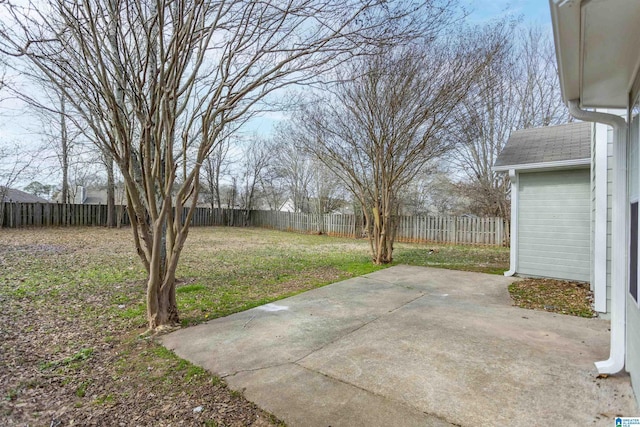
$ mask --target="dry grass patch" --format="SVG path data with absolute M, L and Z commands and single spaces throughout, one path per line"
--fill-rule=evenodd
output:
M 138 338 L 145 327 L 144 305 L 145 275 L 131 243 L 129 230 L 108 230 L 100 228 L 73 228 L 75 229 L 3 230 L 0 234 L 0 325 L 0 393 L 0 418 L 3 426 L 124 425 L 146 425 L 150 426 L 191 425 L 258 426 L 279 425 L 277 421 L 238 394 L 231 391 L 216 377 L 178 358 L 151 340 Z M 198 255 L 192 248 L 184 252 L 189 256 Z M 207 252 L 216 251 L 215 246 L 209 245 Z
M 509 248 L 492 246 L 426 244 L 410 244 L 403 243 L 398 244 L 394 256 L 396 262 L 400 263 L 450 269 L 495 274 L 500 274 L 509 269 Z
M 220 379 L 178 358 L 151 340 L 138 337 L 146 329 L 145 308 L 145 274 L 132 246 L 130 229 L 110 230 L 100 228 L 60 228 L 50 229 L 3 230 L 0 234 L 0 325 L 0 392 L 0 418 L 3 425 L 57 425 L 207 425 L 248 426 L 279 425 L 278 421 L 226 387 Z M 365 241 L 351 250 L 337 249 L 345 240 L 305 236 L 261 230 L 225 228 L 192 228 L 179 269 L 178 304 L 185 325 L 195 324 L 378 268 L 369 265 Z

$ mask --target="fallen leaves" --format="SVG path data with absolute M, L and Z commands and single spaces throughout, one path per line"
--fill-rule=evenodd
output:
M 595 316 L 592 306 L 593 302 L 593 295 L 587 283 L 541 278 L 529 278 L 514 283 L 509 286 L 509 291 L 515 305 L 522 308 L 532 309 L 590 318 Z
M 3 230 L 0 234 L 0 326 L 0 417 L 3 426 L 44 425 L 49 426 L 84 425 L 145 426 L 194 425 L 261 426 L 277 424 L 269 415 L 226 387 L 220 379 L 178 358 L 151 340 L 139 339 L 140 326 L 144 327 L 144 273 L 133 251 L 129 230 L 109 230 L 101 228 Z M 201 254 L 212 253 L 211 245 L 202 245 Z M 199 406 L 204 407 L 200 413 L 192 411 Z

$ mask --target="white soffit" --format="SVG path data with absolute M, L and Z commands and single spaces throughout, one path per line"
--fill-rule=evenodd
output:
M 552 22 L 558 67 L 563 99 L 567 101 L 580 98 L 579 84 L 580 68 L 580 1 L 549 0 L 550 5 Z
M 618 107 L 626 107 L 629 93 L 638 64 L 640 53 L 640 2 L 633 0 L 593 0 L 583 3 L 582 12 L 583 23 L 582 56 L 582 94 L 581 98 L 583 106 Z
M 567 101 L 580 98 L 582 107 L 627 108 L 627 96 L 640 60 L 640 0 L 550 0 L 552 20 L 563 98 Z

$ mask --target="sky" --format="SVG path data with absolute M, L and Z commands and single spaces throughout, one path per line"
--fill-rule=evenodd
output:
M 471 22 L 476 22 L 481 23 L 488 20 L 498 19 L 507 15 L 518 16 L 522 16 L 523 20 L 534 24 L 550 25 L 550 12 L 548 0 L 466 0 L 464 3 L 471 13 L 469 18 Z
M 467 22 L 472 25 L 481 25 L 493 21 L 509 17 L 523 20 L 523 24 L 540 25 L 547 28 L 551 31 L 551 20 L 548 0 L 462 0 L 461 3 L 468 13 Z M 258 134 L 269 134 L 278 122 L 287 116 L 281 113 L 273 113 L 269 115 L 257 118 L 252 121 L 253 130 Z
M 479 25 L 508 17 L 523 19 L 523 24 L 541 25 L 550 29 L 550 17 L 548 0 L 459 0 L 469 13 L 467 20 L 470 25 Z M 43 137 L 39 134 L 41 125 L 37 116 L 22 106 L 19 102 L 12 99 L 0 101 L 0 147 L 17 144 L 35 152 L 42 143 Z M 252 120 L 250 132 L 255 134 L 268 136 L 279 121 L 287 117 L 283 113 L 271 113 Z M 28 184 L 31 180 L 38 178 L 42 183 L 56 184 L 56 173 L 49 173 L 43 172 L 44 168 L 40 171 L 35 171 L 23 181 L 16 183 L 16 187 L 21 188 Z M 54 153 L 37 153 L 41 159 L 45 159 L 41 163 L 49 163 L 55 165 L 56 161 L 50 157 Z M 8 166 L 0 164 L 0 173 L 1 171 Z

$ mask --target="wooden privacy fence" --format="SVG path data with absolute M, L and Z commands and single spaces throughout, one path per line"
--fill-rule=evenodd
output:
M 445 216 L 401 216 L 397 218 L 398 224 L 396 235 L 396 241 L 405 242 L 423 242 L 488 245 L 509 245 L 508 222 L 500 218 L 459 217 Z M 272 211 L 250 211 L 249 218 L 249 225 L 258 227 L 306 233 L 321 233 L 334 236 L 349 237 L 364 237 L 363 222 L 360 216 L 349 214 L 327 214 L 323 215 Z
M 323 214 L 325 215 L 274 211 L 267 211 L 256 210 L 250 211 L 249 220 L 250 226 L 288 231 L 307 233 L 319 233 L 342 237 L 361 237 L 362 231 L 362 221 L 354 215 L 342 214 Z
M 0 227 L 9 228 L 32 227 L 65 226 L 103 226 L 107 224 L 107 205 L 86 205 L 43 203 L 0 203 Z M 116 206 L 116 215 L 123 225 L 129 225 L 129 220 L 125 206 Z
M 55 226 L 107 226 L 107 205 L 56 204 L 52 203 L 0 203 L 0 228 L 42 227 Z M 195 226 L 211 226 L 215 225 L 236 226 L 247 226 L 247 212 L 242 210 L 197 208 L 190 223 Z M 130 225 L 128 214 L 125 206 L 117 205 L 116 210 L 117 222 L 121 225 Z M 189 210 L 185 208 L 182 214 L 183 222 Z
M 433 242 L 442 243 L 508 246 L 509 242 L 508 227 L 508 222 L 501 218 L 493 217 L 483 217 L 423 216 L 400 216 L 398 220 L 398 227 L 395 240 L 405 242 Z
M 320 233 L 334 236 L 359 238 L 364 236 L 362 219 L 361 215 L 345 214 L 326 214 L 322 215 L 274 211 L 196 208 L 190 224 L 194 226 L 249 226 L 304 233 Z M 423 242 L 509 246 L 509 223 L 501 218 L 455 217 L 451 216 L 399 216 L 396 236 L 396 240 L 402 242 Z M 10 228 L 60 226 L 104 226 L 107 222 L 106 206 L 100 205 L 44 204 L 34 203 L 0 203 L 0 227 Z M 119 224 L 130 225 L 125 206 L 115 206 Z M 185 208 L 182 213 L 183 222 L 189 210 Z

